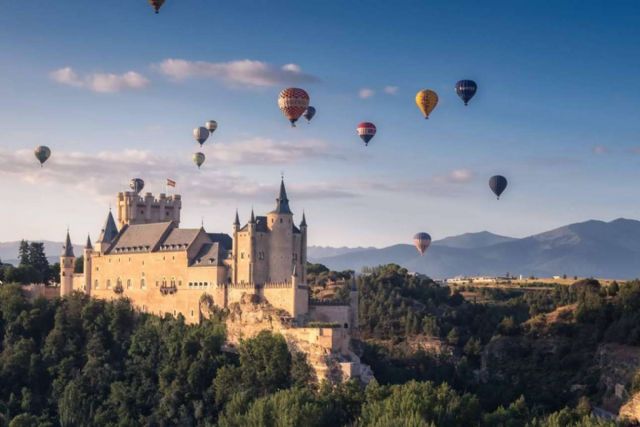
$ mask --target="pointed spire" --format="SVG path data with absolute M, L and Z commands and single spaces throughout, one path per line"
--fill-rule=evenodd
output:
M 101 233 L 97 242 L 100 243 L 110 243 L 117 236 L 118 230 L 110 208 L 109 213 L 104 226 L 101 231 Z
M 253 207 L 252 207 L 250 220 L 249 223 L 254 224 L 256 222 L 254 212 Z
M 71 242 L 69 231 L 67 228 L 67 230 L 66 241 L 62 248 L 62 256 L 65 257 L 75 257 L 73 250 L 73 246 Z
M 289 199 L 288 201 L 285 185 L 282 177 L 280 188 L 279 195 L 275 202 L 277 202 L 276 209 L 271 213 L 282 214 L 292 214 L 289 205 Z
M 238 211 L 236 208 L 235 219 L 233 225 L 238 226 L 240 226 L 240 223 Z
M 305 227 L 307 226 L 305 213 L 303 210 L 302 220 L 300 224 L 301 227 Z
M 84 250 L 85 249 L 89 249 L 89 250 L 93 249 L 92 243 L 90 238 L 90 234 L 89 236 L 88 234 L 87 239 Z

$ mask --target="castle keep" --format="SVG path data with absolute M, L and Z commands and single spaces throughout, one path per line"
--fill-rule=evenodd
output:
M 125 297 L 140 311 L 148 313 L 182 315 L 188 323 L 196 323 L 208 316 L 212 305 L 228 310 L 227 330 L 232 344 L 266 329 L 282 333 L 291 346 L 306 353 L 320 380 L 337 375 L 342 378 L 370 376 L 367 369 L 350 349 L 350 340 L 357 327 L 357 292 L 353 288 L 349 303 L 310 303 L 306 274 L 307 252 L 307 225 L 304 213 L 298 226 L 294 222 L 283 180 L 274 209 L 265 216 L 255 216 L 253 210 L 248 223 L 241 225 L 237 211 L 232 226 L 232 235 L 206 232 L 203 227 L 191 229 L 180 228 L 181 196 L 160 194 L 157 199 L 149 192 L 143 197 L 134 191 L 120 192 L 117 197 L 117 223 L 110 211 L 94 247 L 89 237 L 83 251 L 84 273 L 74 273 L 75 256 L 68 232 L 61 256 L 60 292 L 63 297 L 75 291 L 106 300 Z

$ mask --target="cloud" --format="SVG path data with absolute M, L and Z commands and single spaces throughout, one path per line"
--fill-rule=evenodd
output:
M 119 92 L 125 90 L 138 90 L 143 89 L 149 85 L 149 80 L 137 72 L 131 71 L 122 74 L 104 73 L 94 73 L 81 76 L 70 67 L 66 67 L 54 71 L 50 73 L 51 79 L 61 84 L 79 88 L 83 88 L 100 93 L 110 93 Z
M 398 92 L 398 86 L 387 86 L 383 89 L 386 94 L 392 95 L 396 95 Z
M 219 62 L 191 61 L 169 58 L 154 66 L 158 70 L 167 77 L 179 81 L 194 78 L 206 78 L 221 81 L 230 86 L 259 87 L 270 87 L 285 84 L 310 83 L 320 81 L 317 77 L 303 72 L 301 67 L 296 64 L 288 64 L 278 67 L 268 63 L 249 59 L 226 62 Z
M 372 97 L 375 95 L 375 91 L 373 89 L 367 88 L 363 88 L 359 90 L 358 96 L 362 99 L 367 99 Z
M 600 155 L 608 154 L 609 152 L 609 148 L 603 145 L 597 145 L 592 148 L 592 150 L 593 154 Z
M 36 185 L 70 188 L 92 196 L 101 201 L 110 201 L 116 192 L 124 190 L 130 178 L 140 176 L 146 181 L 161 186 L 167 177 L 174 179 L 181 185 L 180 190 L 199 201 L 214 200 L 237 200 L 270 201 L 276 193 L 278 181 L 274 176 L 273 185 L 264 185 L 237 173 L 233 166 L 260 165 L 284 165 L 326 159 L 341 159 L 330 151 L 328 144 L 320 140 L 311 140 L 291 142 L 257 138 L 226 144 L 216 144 L 215 149 L 205 151 L 207 158 L 202 170 L 198 170 L 191 161 L 189 151 L 180 156 L 161 155 L 147 150 L 136 150 L 104 151 L 95 153 L 54 151 L 44 168 L 40 168 L 31 150 L 8 151 L 0 149 L 0 181 L 15 179 Z M 334 185 L 314 183 L 293 188 L 299 191 L 299 198 L 336 198 L 357 197 L 354 193 L 342 188 L 339 182 Z

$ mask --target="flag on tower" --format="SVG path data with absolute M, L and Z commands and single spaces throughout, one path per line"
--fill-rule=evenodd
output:
M 175 187 L 176 186 L 176 182 L 174 180 L 167 178 L 167 182 L 166 185 L 171 187 Z

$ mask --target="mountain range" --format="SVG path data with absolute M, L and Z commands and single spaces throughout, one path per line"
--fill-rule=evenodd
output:
M 366 247 L 338 247 L 308 246 L 309 261 L 321 263 L 334 270 L 360 270 L 365 267 L 396 263 L 414 272 L 423 273 L 435 278 L 446 278 L 461 275 L 502 275 L 507 274 L 543 277 L 566 274 L 584 277 L 590 276 L 625 279 L 640 277 L 640 221 L 620 218 L 610 222 L 594 220 L 573 224 L 524 238 L 515 238 L 498 235 L 485 231 L 449 237 L 433 242 L 424 256 L 420 256 L 412 244 L 398 244 L 382 248 Z M 0 260 L 6 263 L 17 264 L 19 241 L 0 243 Z M 50 262 L 57 262 L 63 242 L 43 241 Z M 82 254 L 82 245 L 73 247 L 77 255 Z
M 425 274 L 435 278 L 446 278 L 461 275 L 502 275 L 507 274 L 543 277 L 566 274 L 570 276 L 575 275 L 626 279 L 640 277 L 640 221 L 625 219 L 617 219 L 610 222 L 594 220 L 569 225 L 524 238 L 514 238 L 497 235 L 486 231 L 449 237 L 433 242 L 424 256 L 420 256 L 412 244 L 398 244 L 382 248 L 355 249 L 351 251 L 341 248 L 341 253 L 323 257 L 313 256 L 314 250 L 308 250 L 310 261 L 321 263 L 334 270 L 352 269 L 358 271 L 367 266 L 396 263 L 412 271 Z

